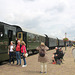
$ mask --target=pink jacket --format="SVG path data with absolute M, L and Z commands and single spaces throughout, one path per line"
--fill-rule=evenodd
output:
M 27 52 L 26 49 L 25 45 L 22 45 L 21 49 L 21 53 L 25 53 L 24 52 L 26 53 Z

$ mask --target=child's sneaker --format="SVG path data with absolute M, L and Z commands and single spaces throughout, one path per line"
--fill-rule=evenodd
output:
M 51 63 L 54 64 L 56 64 L 56 62 Z
M 22 67 L 26 67 L 28 65 L 22 65 Z

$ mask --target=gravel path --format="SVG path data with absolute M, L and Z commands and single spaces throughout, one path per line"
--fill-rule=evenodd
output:
M 0 75 L 40 75 L 39 71 L 40 73 L 40 63 L 38 61 L 38 54 L 35 55 L 31 56 L 26 58 L 27 63 L 27 67 L 22 68 L 21 66 L 17 66 L 15 65 L 16 63 L 16 60 L 14 65 L 9 65 L 8 63 L 0 66 Z M 60 65 L 52 64 L 51 63 L 51 57 L 54 51 L 55 53 L 55 50 L 53 50 L 47 51 L 49 59 L 48 66 L 48 71 L 46 75 L 75 75 L 75 64 L 74 59 L 72 55 L 72 49 L 73 47 L 70 48 L 69 46 L 66 51 L 65 50 L 65 48 L 63 48 L 64 53 L 65 52 L 66 52 L 64 57 L 64 61 L 62 62 L 65 63 Z M 23 65 L 23 61 L 22 59 L 22 63 Z M 41 74 L 44 75 L 46 74 Z

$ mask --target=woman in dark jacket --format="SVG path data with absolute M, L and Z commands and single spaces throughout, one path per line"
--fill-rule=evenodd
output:
M 59 48 L 59 54 L 58 52 L 57 56 L 54 56 L 54 60 L 57 61 L 57 59 L 59 59 L 63 57 L 63 50 L 62 52 L 61 48 Z
M 44 73 L 47 73 L 47 65 L 48 59 L 46 51 L 49 49 L 46 45 L 45 47 L 45 45 L 42 41 L 41 45 L 36 48 L 38 50 L 39 50 L 38 62 L 42 63 L 41 64 L 41 72 L 39 73 L 43 73 L 43 72 L 44 66 L 45 68 L 45 72 Z

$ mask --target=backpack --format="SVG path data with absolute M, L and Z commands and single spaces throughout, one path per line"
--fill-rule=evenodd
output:
M 39 54 L 42 58 L 43 57 L 45 56 L 45 50 L 43 49 L 42 48 Z
M 60 59 L 57 59 L 57 64 L 59 64 L 60 66 L 61 62 Z

